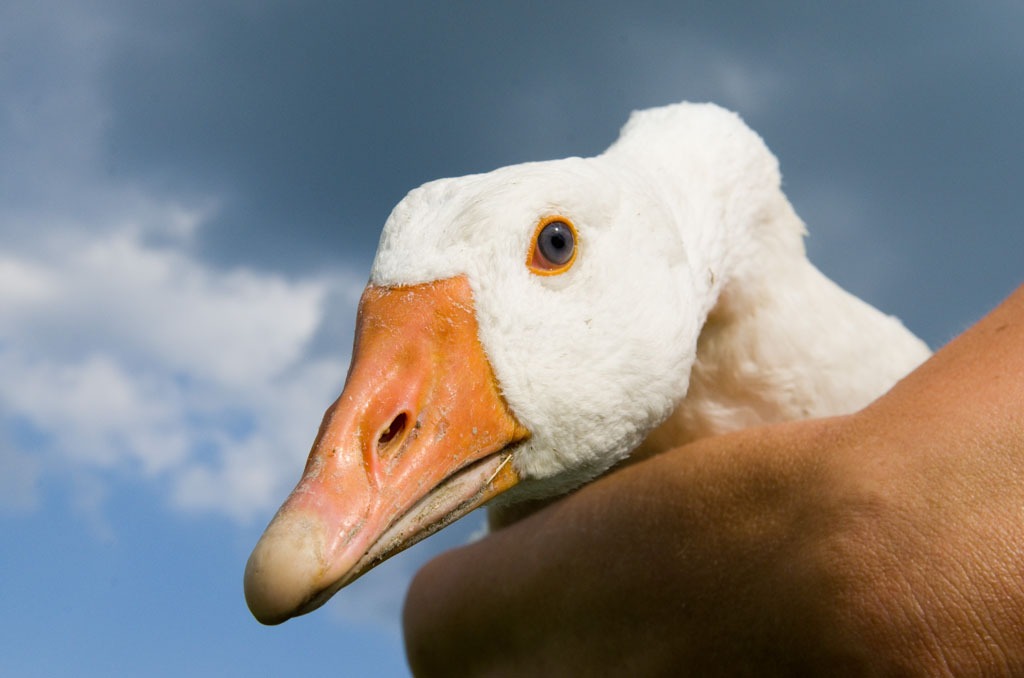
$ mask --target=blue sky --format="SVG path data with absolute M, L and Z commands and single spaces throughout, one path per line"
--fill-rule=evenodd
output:
M 841 284 L 902 319 L 934 347 L 946 342 L 1020 284 L 1024 246 L 1023 10 L 1018 2 L 856 4 L 717 2 L 550 3 L 66 2 L 0 2 L 0 524 L 6 547 L 0 552 L 0 674 L 24 676 L 405 675 L 398 620 L 407 579 L 429 555 L 467 540 L 482 522 L 473 516 L 378 569 L 316 613 L 272 629 L 259 626 L 245 610 L 240 578 L 249 550 L 299 474 L 322 412 L 340 390 L 347 365 L 355 306 L 386 214 L 406 191 L 425 181 L 530 160 L 600 153 L 632 110 L 686 99 L 714 101 L 739 111 L 780 158 L 787 193 L 808 225 L 811 259 Z

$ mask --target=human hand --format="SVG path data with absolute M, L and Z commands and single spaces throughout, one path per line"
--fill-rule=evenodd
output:
M 852 416 L 754 429 L 695 443 L 621 469 L 522 521 L 430 562 L 415 578 L 406 603 L 405 628 L 410 665 L 418 675 L 595 675 L 858 673 L 1019 673 L 1024 670 L 1024 377 L 1024 287 L 989 316 L 937 354 L 875 404 Z

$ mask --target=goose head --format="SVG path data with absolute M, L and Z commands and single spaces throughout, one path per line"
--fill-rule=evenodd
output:
M 782 232 L 755 233 L 757 224 L 791 212 L 781 193 L 775 159 L 738 117 L 712 105 L 682 104 L 634 114 L 616 143 L 600 156 L 515 165 L 484 174 L 434 181 L 412 191 L 395 207 L 384 228 L 370 278 L 359 307 L 353 359 L 343 393 L 326 413 L 300 482 L 268 527 L 247 563 L 244 586 L 249 607 L 261 622 L 274 624 L 316 608 L 342 587 L 385 558 L 492 498 L 509 502 L 561 494 L 597 476 L 628 455 L 684 398 L 701 328 L 729 275 L 743 275 L 744 248 L 773 249 L 802 257 L 799 222 Z

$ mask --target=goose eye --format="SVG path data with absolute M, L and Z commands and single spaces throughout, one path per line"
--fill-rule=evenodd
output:
M 551 275 L 561 273 L 568 269 L 572 264 L 576 253 L 576 233 L 574 227 L 567 220 L 560 218 L 554 218 L 543 221 L 538 228 L 534 238 L 534 245 L 529 264 L 533 272 L 543 275 Z

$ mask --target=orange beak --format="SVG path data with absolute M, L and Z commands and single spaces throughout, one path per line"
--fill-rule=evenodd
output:
M 245 570 L 245 595 L 252 614 L 262 623 L 275 624 L 316 609 L 340 589 L 383 560 L 413 544 L 516 484 L 519 479 L 511 463 L 511 447 L 530 435 L 517 421 L 503 399 L 479 339 L 470 285 L 463 276 L 425 284 L 395 288 L 368 286 L 360 303 L 352 362 L 342 395 L 326 412 L 301 480 L 270 523 L 250 557 Z

